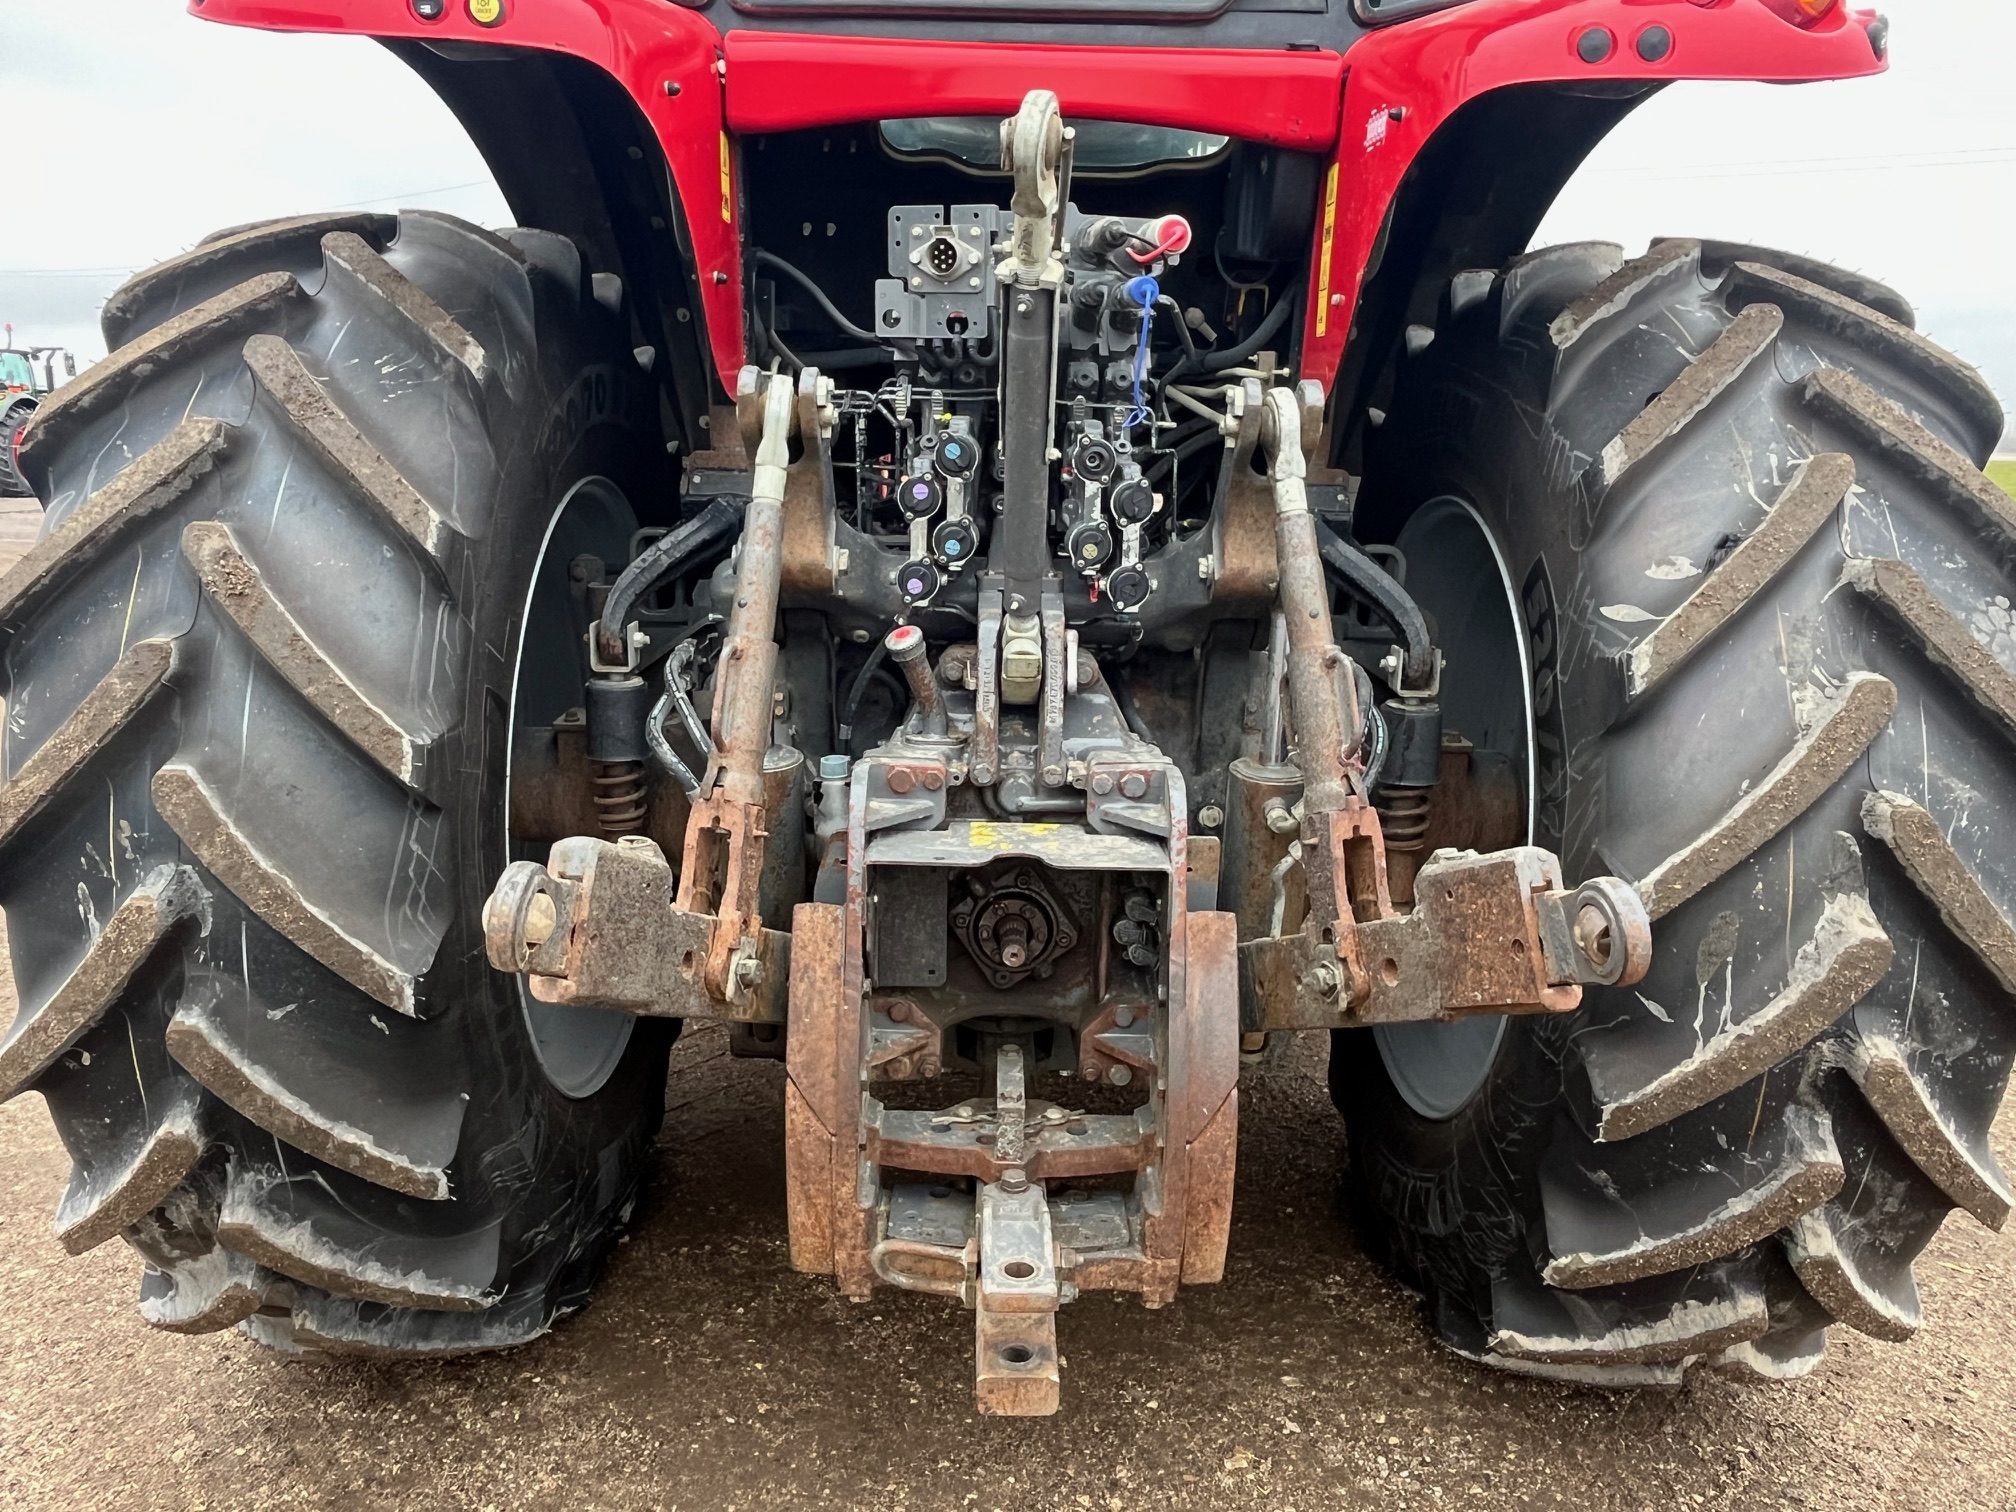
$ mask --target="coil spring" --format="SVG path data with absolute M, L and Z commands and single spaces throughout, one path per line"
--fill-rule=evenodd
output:
M 1385 845 L 1389 852 L 1414 853 L 1425 848 L 1432 812 L 1433 789 L 1384 786 L 1377 790 L 1373 803 L 1380 816 Z
M 591 780 L 598 825 L 603 835 L 611 839 L 639 833 L 648 808 L 642 762 L 632 761 L 596 762 Z

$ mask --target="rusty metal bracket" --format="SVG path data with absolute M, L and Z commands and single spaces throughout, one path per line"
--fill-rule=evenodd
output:
M 1356 921 L 1329 940 L 1318 930 L 1248 942 L 1239 949 L 1245 1032 L 1348 1027 L 1497 1014 L 1562 1013 L 1579 1007 L 1583 984 L 1623 985 L 1641 979 L 1650 963 L 1651 924 L 1634 890 L 1616 878 L 1600 878 L 1572 891 L 1562 888 L 1557 859 L 1538 847 L 1520 847 L 1493 854 L 1439 851 L 1417 876 L 1414 912 Z M 1362 984 L 1346 969 L 1342 941 L 1363 964 Z
M 1264 409 L 1264 389 L 1258 379 L 1248 378 L 1224 390 L 1227 412 L 1233 431 L 1221 460 L 1212 516 L 1212 600 L 1228 608 L 1241 604 L 1263 606 L 1274 597 L 1278 579 L 1271 490 L 1266 480 L 1254 471 L 1252 461 L 1260 442 Z
M 796 397 L 796 432 L 800 441 L 800 456 L 788 465 L 783 501 L 780 552 L 780 587 L 790 595 L 822 595 L 834 592 L 837 563 L 836 525 L 838 520 L 830 445 L 836 418 L 832 402 L 833 382 L 810 366 L 799 374 Z
M 1321 388 L 1309 383 L 1266 391 L 1260 442 L 1267 449 L 1280 565 L 1280 599 L 1294 727 L 1294 759 L 1304 784 L 1299 846 L 1307 915 L 1298 933 L 1283 934 L 1284 918 L 1239 947 L 1243 1030 L 1250 1033 L 1457 1018 L 1471 1014 L 1558 1013 L 1578 1007 L 1583 983 L 1620 984 L 1641 979 L 1650 961 L 1650 921 L 1632 889 L 1615 878 L 1600 878 L 1571 894 L 1562 888 L 1558 859 L 1545 850 L 1525 846 L 1484 855 L 1443 850 L 1412 878 L 1413 912 L 1403 916 L 1394 907 L 1380 817 L 1367 800 L 1357 751 L 1364 714 L 1335 638 L 1305 481 L 1309 428 L 1320 422 Z
M 496 969 L 525 974 L 531 995 L 544 1002 L 606 1008 L 652 1017 L 717 1017 L 739 1022 L 784 1023 L 789 970 L 790 935 L 763 929 L 749 958 L 760 964 L 724 1003 L 709 992 L 703 973 L 717 920 L 672 908 L 672 871 L 660 847 L 647 837 L 625 836 L 614 844 L 590 837 L 571 837 L 553 845 L 545 866 L 523 861 L 509 866 L 486 904 L 483 915 L 488 956 Z
M 976 1201 L 978 1249 L 974 1295 L 976 1322 L 975 1398 L 982 1414 L 1026 1416 L 1054 1413 L 1059 1405 L 1060 1380 L 1055 1317 L 1062 1300 L 1050 1211 L 1042 1184 L 1030 1182 L 1020 1170 L 1010 1170 L 996 1182 L 980 1186 Z

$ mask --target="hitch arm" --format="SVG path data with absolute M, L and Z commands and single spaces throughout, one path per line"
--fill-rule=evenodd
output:
M 1323 403 L 1320 385 L 1269 390 L 1262 432 L 1273 490 L 1293 729 L 1293 759 L 1305 783 L 1299 839 L 1308 913 L 1300 931 L 1250 940 L 1239 950 L 1243 1029 L 1248 1033 L 1457 1018 L 1470 1014 L 1549 1013 L 1575 1010 L 1584 984 L 1627 984 L 1641 979 L 1650 964 L 1651 923 L 1634 889 L 1616 878 L 1598 878 L 1574 892 L 1563 888 L 1558 859 L 1543 848 L 1524 846 L 1488 854 L 1439 850 L 1415 878 L 1415 907 L 1403 915 L 1390 898 L 1381 820 L 1365 794 L 1359 749 L 1364 719 L 1353 675 L 1334 636 L 1315 520 L 1305 499 L 1306 450 L 1315 440 Z
M 789 443 L 803 408 L 790 377 L 744 369 L 737 402 L 745 427 L 756 433 L 753 487 L 743 517 L 734 600 L 718 665 L 711 734 L 716 754 L 691 808 L 675 895 L 672 869 L 655 843 L 630 836 L 615 844 L 577 836 L 555 845 L 545 867 L 525 861 L 506 869 L 484 910 L 487 953 L 498 970 L 526 973 L 532 995 L 545 1001 L 612 1008 L 639 1014 L 783 1023 L 788 992 L 790 935 L 763 925 L 763 866 L 779 797 L 765 767 L 772 735 Z

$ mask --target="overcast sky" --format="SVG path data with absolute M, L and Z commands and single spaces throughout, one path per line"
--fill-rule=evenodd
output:
M 481 162 L 452 118 L 402 65 L 367 40 L 248 32 L 194 20 L 177 0 L 0 0 L 0 100 L 10 140 L 0 197 L 0 319 L 14 323 L 17 341 L 71 345 L 82 360 L 103 354 L 94 316 L 105 296 L 128 274 L 227 224 L 321 208 L 431 206 L 497 225 L 508 215 Z M 1541 242 L 1604 237 L 1638 251 L 1654 235 L 1685 234 L 1744 240 L 1820 255 L 1890 281 L 1918 305 L 1924 330 L 1981 366 L 2016 410 L 2016 91 L 2007 82 L 2016 47 L 2016 0 L 1892 0 L 1893 70 L 1881 79 L 1803 86 L 1679 84 L 1640 109 L 1596 153 L 1543 226 Z

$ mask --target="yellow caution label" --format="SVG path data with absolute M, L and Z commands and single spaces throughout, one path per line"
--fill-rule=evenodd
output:
M 467 0 L 467 13 L 471 20 L 482 26 L 489 27 L 499 24 L 504 18 L 504 0 Z
M 731 147 L 729 138 L 725 131 L 720 134 L 719 153 L 719 163 L 721 202 L 721 217 L 724 222 L 732 223 L 733 218 L 732 203 Z
M 1318 276 L 1316 326 L 1316 334 L 1320 339 L 1327 334 L 1330 304 L 1332 261 L 1340 164 L 1333 161 L 1326 176 Z
M 1017 848 L 1026 850 L 1061 837 L 1065 827 L 1055 823 L 1000 823 L 988 821 L 973 821 L 968 828 L 968 843 L 978 848 Z

